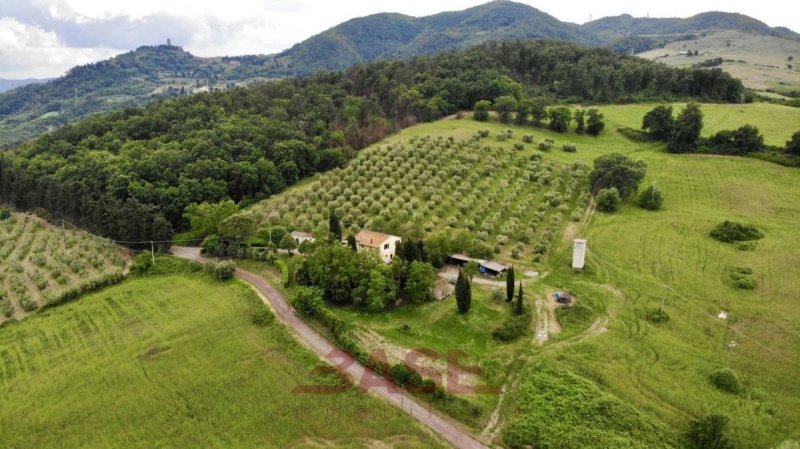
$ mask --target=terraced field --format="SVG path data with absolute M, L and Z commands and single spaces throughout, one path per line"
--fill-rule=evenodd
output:
M 62 293 L 110 276 L 119 276 L 130 262 L 127 252 L 103 239 L 80 232 L 68 231 L 55 227 L 34 216 L 23 214 L 12 214 L 11 218 L 0 221 L 0 322 L 10 318 L 20 319 L 29 313 L 58 298 Z
M 336 394 L 293 394 L 296 385 L 342 386 L 337 377 L 312 373 L 318 362 L 312 353 L 298 345 L 267 311 L 253 290 L 238 282 L 219 283 L 200 273 L 134 279 L 0 328 L 0 439 L 4 448 L 64 448 L 87 447 L 128 448 L 179 447 L 227 448 L 279 447 L 388 448 L 439 448 L 445 446 L 408 416 L 370 396 L 348 389 Z

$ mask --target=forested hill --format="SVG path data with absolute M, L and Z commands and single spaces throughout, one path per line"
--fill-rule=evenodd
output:
M 489 41 L 500 41 L 537 38 L 545 38 L 598 46 L 602 42 L 591 33 L 583 31 L 576 25 L 563 22 L 531 6 L 506 0 L 498 0 L 461 11 L 445 12 L 420 18 L 396 14 L 383 13 L 350 20 L 299 43 L 278 55 L 286 63 L 285 74 L 304 74 L 321 68 L 342 70 L 356 63 L 381 59 L 394 59 L 466 47 Z
M 696 98 L 710 101 L 739 102 L 743 92 L 741 82 L 718 70 L 671 68 L 639 58 L 615 55 L 611 50 L 598 50 L 555 41 L 534 40 L 504 43 L 488 43 L 469 49 L 402 61 L 369 63 L 338 72 L 272 82 L 159 102 L 140 109 L 128 109 L 103 116 L 94 116 L 50 133 L 0 159 L 0 200 L 23 210 L 43 207 L 54 218 L 65 218 L 101 235 L 128 241 L 167 239 L 175 229 L 185 228 L 183 212 L 191 202 L 214 202 L 229 198 L 239 201 L 265 197 L 315 172 L 339 166 L 355 151 L 381 138 L 396 129 L 420 121 L 433 120 L 473 106 L 479 100 L 493 100 L 499 96 L 557 98 L 575 102 L 641 101 Z
M 611 39 L 615 36 L 663 36 L 693 33 L 699 33 L 717 30 L 732 30 L 796 40 L 800 39 L 800 34 L 784 27 L 771 27 L 763 22 L 742 14 L 712 11 L 698 14 L 687 18 L 635 18 L 628 14 L 606 17 L 584 24 L 580 27 L 583 31 L 594 34 L 605 40 Z
M 208 58 L 199 58 L 175 46 L 160 45 L 144 47 L 117 56 L 108 60 L 73 68 L 63 77 L 41 84 L 31 84 L 0 94 L 0 145 L 24 141 L 39 136 L 46 130 L 69 123 L 93 113 L 104 112 L 132 106 L 139 106 L 155 100 L 174 97 L 198 91 L 226 88 L 234 84 L 269 78 L 276 65 L 274 58 L 263 56 L 251 56 Z

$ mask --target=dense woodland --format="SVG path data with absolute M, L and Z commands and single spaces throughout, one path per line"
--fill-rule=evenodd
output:
M 64 218 L 98 234 L 125 241 L 168 240 L 173 231 L 188 227 L 182 213 L 191 203 L 216 202 L 229 198 L 239 202 L 259 199 L 277 192 L 310 174 L 342 165 L 355 152 L 399 128 L 471 108 L 478 101 L 507 96 L 581 102 L 616 102 L 696 98 L 707 101 L 740 102 L 743 90 L 741 83 L 720 70 L 674 69 L 637 58 L 616 55 L 610 50 L 598 50 L 560 42 L 536 41 L 485 44 L 466 50 L 396 62 L 377 62 L 356 66 L 345 72 L 326 73 L 181 98 L 89 118 L 50 133 L 4 156 L 0 165 L 0 199 L 20 209 L 44 208 L 52 218 Z

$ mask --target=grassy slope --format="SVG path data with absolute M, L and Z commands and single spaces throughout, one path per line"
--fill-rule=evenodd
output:
M 0 439 L 5 447 L 317 447 L 373 447 L 373 440 L 382 440 L 394 447 L 443 447 L 407 416 L 369 396 L 354 392 L 331 395 L 295 395 L 290 390 L 298 384 L 320 384 L 310 372 L 317 362 L 315 357 L 296 343 L 279 324 L 259 328 L 251 323 L 252 312 L 264 307 L 250 289 L 239 283 L 219 284 L 201 277 L 170 276 L 133 280 L 86 297 L 81 300 L 0 329 L 0 423 Z
M 671 66 L 687 66 L 718 57 L 735 62 L 725 62 L 721 67 L 734 76 L 741 79 L 747 87 L 759 90 L 771 88 L 777 91 L 800 89 L 800 72 L 795 61 L 787 61 L 788 56 L 800 57 L 800 42 L 793 40 L 763 35 L 756 35 L 735 31 L 719 31 L 700 38 L 696 41 L 680 41 L 671 43 L 661 48 L 642 53 L 638 56 L 662 62 Z M 698 50 L 701 54 L 696 57 L 677 55 L 679 51 Z M 790 64 L 794 67 L 790 70 L 786 64 Z
M 419 125 L 396 134 L 380 144 L 407 140 L 414 135 L 453 136 L 457 139 L 467 138 L 480 129 L 491 129 L 493 136 L 502 129 L 513 128 L 515 139 L 490 144 L 510 147 L 523 133 L 533 133 L 538 141 L 553 136 L 557 149 L 565 139 L 578 144 L 578 153 L 571 154 L 555 149 L 545 156 L 546 160 L 591 162 L 598 154 L 618 151 L 646 161 L 650 166 L 647 182 L 657 181 L 666 193 L 665 211 L 650 213 L 629 204 L 618 215 L 595 215 L 590 226 L 579 233 L 589 238 L 589 270 L 578 276 L 566 268 L 570 256 L 569 241 L 564 241 L 547 263 L 552 272 L 539 287 L 525 288 L 529 296 L 550 287 L 567 288 L 579 294 L 579 301 L 590 306 L 591 316 L 562 314 L 559 318 L 570 319 L 553 345 L 532 352 L 538 357 L 554 358 L 598 383 L 601 387 L 669 426 L 675 439 L 692 417 L 716 411 L 730 415 L 737 447 L 752 448 L 773 446 L 785 438 L 799 438 L 800 389 L 792 379 L 800 375 L 800 328 L 793 299 L 800 296 L 800 260 L 792 248 L 800 244 L 794 225 L 800 215 L 800 171 L 756 160 L 731 157 L 664 154 L 659 144 L 635 144 L 613 131 L 620 126 L 639 127 L 643 115 L 652 105 L 602 107 L 608 125 L 602 137 L 552 134 L 547 130 L 455 119 Z M 800 123 L 800 110 L 764 104 L 744 105 L 703 105 L 706 125 L 704 135 L 752 122 L 762 130 L 768 144 L 783 144 L 796 129 L 788 124 Z M 754 252 L 738 252 L 705 236 L 715 223 L 729 218 L 753 222 L 766 231 L 767 237 Z M 436 328 L 437 311 L 422 313 L 411 310 L 399 312 L 400 316 L 364 318 L 363 323 L 399 344 L 410 344 L 393 324 L 407 319 L 412 329 Z M 737 340 L 731 363 L 749 389 L 742 398 L 715 391 L 706 380 L 711 371 L 728 363 L 727 341 Z M 753 292 L 735 291 L 724 282 L 723 272 L 727 265 L 748 265 L 754 269 L 759 286 Z M 673 320 L 656 328 L 644 319 L 645 310 L 657 307 L 665 292 L 664 283 L 690 299 L 691 303 L 668 292 L 667 309 Z M 609 330 L 600 336 L 581 337 L 593 319 L 610 314 Z M 418 344 L 440 345 L 441 335 L 420 333 Z M 732 313 L 728 323 L 713 318 L 722 308 Z M 732 334 L 727 324 L 755 340 Z M 445 303 L 425 307 L 453 307 Z M 476 351 L 471 342 L 463 345 Z M 622 297 L 612 294 L 618 288 Z

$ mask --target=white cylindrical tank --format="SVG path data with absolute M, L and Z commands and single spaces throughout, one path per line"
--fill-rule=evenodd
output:
M 575 239 L 573 242 L 573 247 L 572 268 L 575 269 L 584 269 L 587 240 L 583 239 Z

